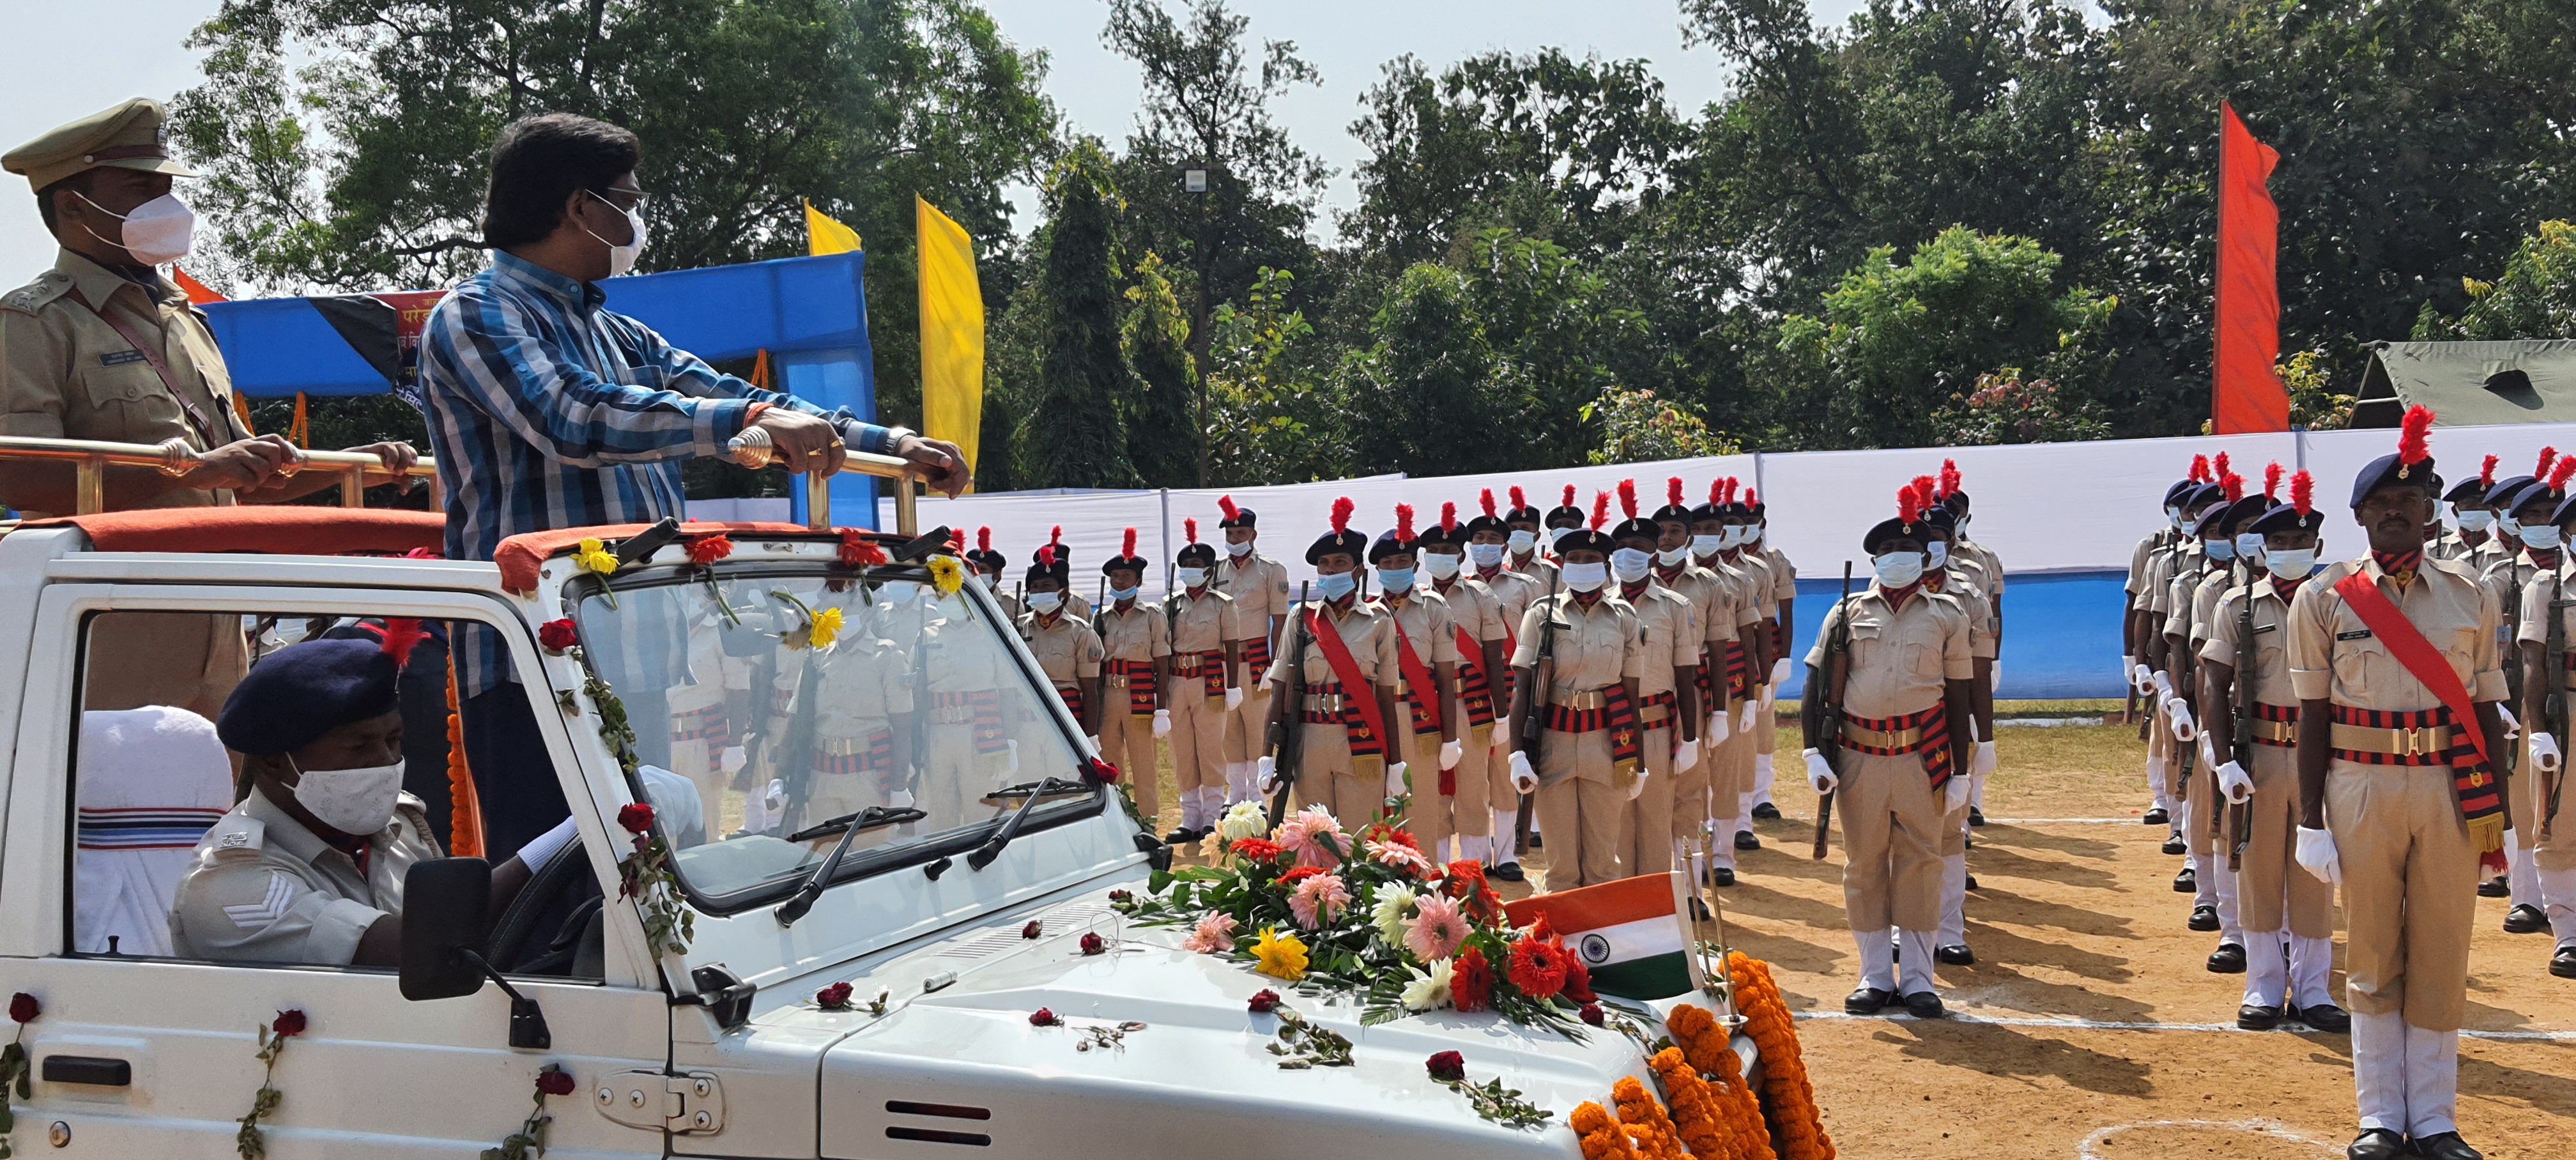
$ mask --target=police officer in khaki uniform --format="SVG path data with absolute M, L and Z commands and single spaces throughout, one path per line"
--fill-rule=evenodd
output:
M 2355 1160 L 2408 1156 L 2476 1160 L 2457 1132 L 2457 1035 L 2465 1014 L 2473 896 L 2482 859 L 2501 861 L 2505 817 L 2500 779 L 2505 731 L 2496 707 L 2507 695 L 2496 635 L 2498 611 L 2488 593 L 2459 564 L 2423 558 L 2424 534 L 2442 487 L 2424 438 L 2434 414 L 2418 405 L 2403 419 L 2399 451 L 2370 462 L 2356 478 L 2350 505 L 2371 549 L 2362 559 L 2329 565 L 2299 589 L 2290 606 L 2289 665 L 2300 705 L 2297 756 L 2302 808 L 2294 855 L 2305 870 L 2340 885 L 2349 929 L 2345 961 L 2361 1134 L 2347 1150 Z
M 1752 550 L 1760 555 L 1773 576 L 1776 615 L 1767 623 L 1774 658 L 1770 683 L 1765 686 L 1756 718 L 1755 786 L 1745 803 L 1744 815 L 1756 819 L 1776 819 L 1781 816 L 1772 798 L 1775 769 L 1777 718 L 1774 708 L 1778 690 L 1786 682 L 1793 633 L 1797 574 L 1794 564 L 1768 538 L 1767 505 L 1748 489 L 1745 501 L 1754 518 L 1751 533 Z
M 194 217 L 171 193 L 173 177 L 195 175 L 168 157 L 162 141 L 163 108 L 137 98 L 48 132 L 0 157 L 0 168 L 27 178 L 37 194 L 40 215 L 61 246 L 54 266 L 30 284 L 0 296 L 0 435 L 118 442 L 171 447 L 178 475 L 150 468 L 109 468 L 102 492 L 106 510 L 280 501 L 332 486 L 331 475 L 281 475 L 296 452 L 278 437 L 254 438 L 237 415 L 225 365 L 203 317 L 156 267 L 186 254 Z M 164 703 L 214 717 L 248 662 L 237 620 L 192 615 L 123 613 L 107 617 L 95 629 L 86 709 L 112 710 Z M 0 463 L 0 502 L 32 516 L 75 512 L 74 469 L 66 463 Z M 416 455 L 407 445 L 379 444 L 354 450 L 380 454 L 393 469 L 407 469 Z
M 1137 530 L 1125 529 L 1120 552 L 1101 565 L 1109 586 L 1109 603 L 1093 619 L 1106 653 L 1101 741 L 1102 759 L 1129 774 L 1129 784 L 1149 832 L 1159 832 L 1159 782 L 1157 741 L 1171 732 L 1171 713 L 1161 702 L 1161 691 L 1169 676 L 1172 653 L 1168 622 L 1159 610 L 1143 607 L 1138 599 L 1147 562 L 1136 553 Z
M 1295 802 L 1322 805 L 1351 832 L 1367 825 L 1379 815 L 1390 786 L 1401 786 L 1408 772 L 1399 755 L 1389 752 L 1389 732 L 1402 729 L 1404 704 L 1395 693 L 1401 670 L 1392 618 L 1358 592 L 1369 539 L 1347 526 L 1354 504 L 1344 497 L 1332 505 L 1332 529 L 1311 544 L 1305 558 L 1317 570 L 1317 601 L 1292 605 L 1274 653 L 1280 658 L 1269 673 L 1274 713 L 1287 728 L 1301 729 L 1299 768 L 1279 771 L 1266 723 L 1254 773 L 1266 793 L 1280 776 L 1293 777 Z M 1300 669 L 1301 688 L 1285 688 L 1293 660 Z M 1374 723 L 1363 707 L 1363 697 L 1377 705 Z
M 1471 531 L 1456 518 L 1456 504 L 1445 503 L 1441 525 L 1427 531 L 1416 541 L 1421 568 L 1429 578 L 1429 592 L 1447 603 L 1457 661 L 1456 695 L 1448 710 L 1460 741 L 1460 760 L 1441 780 L 1450 790 L 1442 806 L 1450 819 L 1455 849 L 1433 849 L 1437 860 L 1465 859 L 1489 865 L 1494 818 L 1491 806 L 1496 781 L 1508 792 L 1508 776 L 1492 753 L 1499 711 L 1508 710 L 1501 693 L 1507 683 L 1509 640 L 1504 602 L 1487 583 L 1467 573 L 1466 561 Z M 1499 560 L 1501 539 L 1495 539 L 1493 555 Z
M 1281 638 L 1290 602 L 1286 565 L 1258 552 L 1257 512 L 1237 506 L 1230 497 L 1219 497 L 1220 529 L 1225 541 L 1211 584 L 1232 600 L 1243 640 L 1245 695 L 1228 713 L 1223 745 L 1228 804 L 1259 800 L 1261 793 L 1253 766 L 1268 744 L 1265 731 L 1271 718 L 1270 685 L 1266 679 L 1273 660 L 1273 642 Z
M 1410 794 L 1405 825 L 1426 851 L 1437 851 L 1460 827 L 1456 814 L 1456 770 L 1464 751 L 1455 709 L 1458 654 L 1454 617 L 1446 600 L 1428 591 L 1419 574 L 1420 549 L 1411 505 L 1398 504 L 1395 525 L 1370 545 L 1369 558 L 1381 581 L 1376 605 L 1391 621 L 1398 663 L 1397 692 L 1399 720 L 1388 722 L 1399 748 L 1397 758 L 1416 774 L 1409 785 L 1388 784 L 1389 795 Z
M 1499 515 L 1493 491 L 1485 488 L 1480 495 L 1482 514 L 1466 523 L 1466 550 L 1473 579 L 1494 595 L 1504 636 L 1492 688 L 1497 713 L 1508 714 L 1515 672 L 1509 658 L 1517 653 L 1517 631 L 1528 608 L 1547 594 L 1547 583 L 1534 573 L 1515 569 L 1513 558 L 1533 558 L 1540 512 L 1525 503 L 1520 487 L 1509 489 L 1512 507 Z M 1482 861 L 1495 879 L 1513 882 L 1526 880 L 1518 859 L 1516 825 L 1521 803 L 1504 757 L 1509 747 L 1499 734 L 1483 758 L 1487 772 L 1487 799 L 1491 816 L 1490 829 L 1482 845 Z
M 1525 614 L 1513 663 L 1521 678 L 1515 682 L 1510 770 L 1522 795 L 1535 797 L 1549 862 L 1545 886 L 1551 891 L 1605 883 L 1623 876 L 1618 847 L 1629 803 L 1642 789 L 1644 737 L 1637 714 L 1647 649 L 1640 643 L 1636 612 L 1610 591 L 1608 558 L 1616 545 L 1597 525 L 1606 523 L 1608 494 L 1597 496 L 1592 528 L 1571 529 L 1558 539 L 1563 591 L 1536 604 Z M 1541 727 L 1535 754 L 1523 739 L 1523 723 L 1537 713 Z
M 2560 594 L 2576 586 L 2576 559 L 2562 559 L 2556 569 L 2535 577 L 2525 592 L 2518 628 L 2520 662 L 2524 668 L 2526 756 L 2522 772 L 2511 780 L 2517 802 L 2521 847 L 2532 865 L 2533 893 L 2555 945 L 2547 968 L 2554 977 L 2576 979 L 2576 812 L 2567 808 L 2565 739 L 2556 732 L 2567 723 L 2549 721 L 2544 700 L 2553 692 L 2576 701 L 2576 647 L 2576 600 L 2563 600 Z M 2560 502 L 2549 518 L 2564 539 L 2576 525 L 2576 495 Z M 2550 672 L 2551 618 L 2557 617 L 2558 672 Z
M 1691 673 L 1699 757 L 1687 766 L 1676 761 L 1672 838 L 1688 850 L 1690 881 L 1732 885 L 1735 872 L 1731 841 L 1710 846 L 1717 819 L 1723 812 L 1712 799 L 1712 774 L 1717 747 L 1732 738 L 1738 713 L 1731 701 L 1723 666 L 1729 647 L 1737 647 L 1742 625 L 1753 618 L 1740 604 L 1739 585 L 1698 562 L 1702 547 L 1712 560 L 1724 536 L 1714 531 L 1703 537 L 1692 532 L 1701 512 L 1687 504 L 1681 479 L 1668 479 L 1668 503 L 1653 514 L 1659 533 L 1654 569 L 1655 582 L 1690 601 L 1701 632 Z M 1707 514 L 1714 528 L 1717 517 L 1713 506 Z
M 1953 518 L 1946 508 L 1935 505 L 1925 511 L 1927 563 L 1923 581 L 1926 591 L 1953 597 L 1969 620 L 1971 658 L 1975 674 L 1971 681 L 1971 717 L 1978 731 L 1970 760 L 1971 805 L 1944 815 L 1942 837 L 1942 919 L 1936 942 L 1936 956 L 1941 963 L 1960 966 L 1973 965 L 1975 958 L 1965 939 L 1964 904 L 1973 880 L 1967 869 L 1969 832 L 1974 815 L 1973 792 L 1976 779 L 1992 768 L 1995 758 L 1990 672 L 1997 644 L 1989 629 L 1990 606 L 1981 587 L 1970 578 L 1983 573 L 1969 558 L 1948 555 Z
M 1165 839 L 1175 845 L 1203 840 L 1225 812 L 1228 787 L 1223 750 L 1227 717 L 1244 699 L 1240 661 L 1242 633 L 1232 598 L 1210 586 L 1216 562 L 1215 548 L 1199 541 L 1197 519 L 1184 519 L 1186 545 L 1176 554 L 1172 593 L 1164 607 L 1172 651 L 1163 703 L 1172 715 L 1170 738 L 1182 823 Z
M 1088 621 L 1071 613 L 1065 605 L 1069 564 L 1050 546 L 1039 549 L 1039 559 L 1029 567 L 1025 580 L 1028 610 L 1019 618 L 1018 628 L 1054 689 L 1095 749 L 1099 748 L 1100 719 L 1102 711 L 1101 667 L 1106 653 Z
M 1847 1013 L 1867 1016 L 1900 1001 L 1918 1019 L 1943 1015 L 1934 980 L 1934 947 L 1940 912 L 1942 827 L 1945 816 L 1965 811 L 1974 668 L 1969 622 L 1956 597 L 1924 591 L 1929 526 L 1923 515 L 1933 498 L 1910 485 L 1900 493 L 1898 515 L 1869 529 L 1861 543 L 1876 572 L 1871 586 L 1830 610 L 1808 659 L 1807 689 L 1838 688 L 1839 722 L 1824 721 L 1825 699 L 1811 696 L 1802 702 L 1805 737 L 1830 739 L 1842 748 L 1837 774 L 1817 747 L 1804 752 L 1810 780 L 1819 793 L 1839 791 L 1836 806 L 1846 848 L 1845 905 L 1862 964 L 1861 986 L 1845 1000 Z M 1831 657 L 1829 647 L 1846 621 L 1848 653 Z M 1894 960 L 1895 943 L 1903 944 L 1902 977 Z
M 1626 876 L 1668 872 L 1673 866 L 1677 776 L 1700 763 L 1695 682 L 1706 636 L 1691 599 L 1659 583 L 1654 574 L 1655 556 L 1666 529 L 1658 520 L 1640 517 L 1634 480 L 1623 480 L 1618 489 L 1626 519 L 1612 529 L 1611 572 L 1618 597 L 1635 611 L 1642 660 L 1638 684 L 1638 718 L 1643 737 L 1643 779 L 1623 819 L 1619 853 Z M 1693 890 L 1693 904 L 1703 905 Z

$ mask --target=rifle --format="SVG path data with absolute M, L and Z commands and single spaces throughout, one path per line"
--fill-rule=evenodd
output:
M 2506 567 L 2510 584 L 2500 627 L 2509 655 L 2515 650 L 2510 647 L 2516 636 L 2514 625 L 2519 620 L 2524 585 L 2519 564 L 2508 558 Z M 2504 665 L 2508 691 L 2508 705 L 2524 705 L 2521 664 Z M 2499 763 L 2503 774 L 2508 777 L 2517 770 L 2520 746 L 2508 746 Z M 2545 679 L 2560 681 L 2556 669 L 2544 673 Z
M 2239 614 L 2237 659 L 2234 674 L 2232 754 L 2234 760 L 2250 774 L 2255 755 L 2253 733 L 2255 717 L 2255 666 L 2257 658 L 2253 614 L 2258 578 L 2249 566 Z M 2251 800 L 2245 803 L 2228 805 L 2227 820 L 2234 837 L 2228 848 L 2228 866 L 2231 872 L 2241 869 L 2242 857 L 2250 839 L 2251 823 Z
M 2188 705 L 2191 699 L 2194 664 L 2186 629 L 2184 646 L 2169 658 L 2168 668 L 2179 697 Z M 2196 755 L 2196 745 L 2177 740 L 2176 773 L 2172 781 L 2172 794 L 2177 803 L 2187 802 L 2192 773 L 2193 759 Z M 2208 572 L 2208 563 L 2205 555 L 2202 564 L 2180 588 L 2187 601 Z
M 1561 573 L 1560 569 L 1550 573 L 1550 590 L 1545 607 L 1547 611 L 1537 647 L 1526 713 L 1521 726 L 1523 749 L 1533 755 L 1538 754 L 1544 730 L 1543 699 L 1552 687 L 1553 636 L 1559 625 L 1555 604 Z M 1514 826 L 1514 851 L 1516 855 L 1526 851 L 1534 818 L 1535 794 L 1523 794 L 1519 798 Z
M 1270 806 L 1270 821 L 1275 827 L 1284 817 L 1289 793 L 1298 776 L 1302 759 L 1304 674 L 1309 584 L 1301 581 L 1297 604 L 1291 608 L 1287 654 L 1274 660 L 1274 667 L 1284 668 L 1283 681 L 1273 693 L 1273 712 L 1266 739 L 1274 754 L 1273 778 L 1276 785 Z
M 2548 604 L 2547 630 L 2543 677 L 2550 684 L 2542 702 L 2542 720 L 2534 724 L 2549 731 L 2564 754 L 2569 736 L 2569 715 L 2565 692 L 2566 648 L 2564 610 L 2576 606 L 2576 600 L 2566 599 L 2563 578 L 2554 589 L 2555 597 Z M 2565 763 L 2562 755 L 2559 769 L 2543 771 L 2535 768 L 2534 775 L 2542 778 L 2542 792 L 2537 796 L 2540 813 L 2538 836 L 2541 843 L 2550 841 L 2565 781 Z
M 1818 709 L 1809 719 L 1819 722 L 1818 729 L 1826 734 L 1822 739 L 1808 738 L 1838 779 L 1841 774 L 1838 759 L 1841 749 L 1838 736 L 1840 715 L 1841 687 L 1837 680 L 1837 661 L 1847 662 L 1850 638 L 1848 604 L 1851 595 L 1852 563 L 1846 560 L 1841 594 L 1829 618 L 1834 622 L 1834 631 L 1828 638 L 1816 682 L 1822 687 L 1805 691 L 1805 695 L 1816 700 Z M 1812 858 L 1822 861 L 1828 852 L 1833 790 L 1820 793 Z

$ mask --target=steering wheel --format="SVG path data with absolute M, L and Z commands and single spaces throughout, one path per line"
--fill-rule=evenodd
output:
M 536 869 L 496 922 L 487 942 L 485 958 L 505 973 L 566 974 L 574 956 L 554 954 L 561 947 L 539 947 L 532 956 L 529 945 L 546 918 L 559 911 L 568 912 L 557 930 L 578 937 L 602 902 L 597 895 L 583 900 L 579 891 L 592 884 L 581 841 L 576 840 L 563 847 L 541 867 Z M 560 933 L 554 941 L 561 944 L 565 938 Z

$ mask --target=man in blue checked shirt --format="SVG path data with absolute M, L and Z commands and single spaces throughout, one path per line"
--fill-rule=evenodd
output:
M 683 512 L 682 461 L 724 454 L 728 441 L 748 427 L 764 428 L 792 472 L 837 472 L 849 449 L 909 458 L 928 469 L 932 486 L 955 496 L 970 480 L 959 448 L 900 428 L 883 427 L 721 374 L 633 319 L 606 310 L 598 280 L 629 274 L 646 240 L 638 138 L 625 128 L 570 114 L 546 114 L 505 125 L 495 144 L 482 227 L 494 264 L 454 289 L 435 309 L 424 330 L 419 371 L 447 502 L 446 550 L 449 558 L 489 560 L 508 535 L 567 527 L 650 522 Z M 466 747 L 483 810 L 489 856 L 503 858 L 568 815 L 529 704 L 494 633 L 467 625 L 456 653 Z M 637 720 L 657 719 L 646 705 Z

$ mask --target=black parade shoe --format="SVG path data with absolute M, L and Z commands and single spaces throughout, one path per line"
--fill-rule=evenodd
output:
M 1939 1019 L 1944 1017 L 1945 1009 L 1941 1000 L 1937 994 L 1929 991 L 1923 991 L 1904 996 L 1902 1002 L 1909 1015 L 1919 1019 Z
M 2410 1154 L 2405 1140 L 2396 1133 L 2387 1129 L 2374 1128 L 2364 1130 L 2346 1149 L 2347 1160 L 2402 1160 Z
M 2277 1029 L 2284 1021 L 2285 1011 L 2280 1007 L 2248 1004 L 2240 1007 L 2236 1022 L 2240 1029 L 2252 1031 L 2267 1031 Z
M 2350 1029 L 2350 1017 L 2342 1008 L 2330 1003 L 2325 1003 L 2303 1008 L 2292 1007 L 2292 1013 L 2300 1022 L 2317 1031 L 2333 1034 L 2348 1034 Z
M 2207 958 L 2206 967 L 2209 972 L 2223 974 L 2243 974 L 2247 969 L 2247 952 L 2243 946 L 2232 943 L 2223 943 Z
M 2503 875 L 2482 881 L 2477 888 L 2477 896 L 2487 898 L 2501 898 L 2510 897 L 2511 892 L 2509 879 Z
M 2152 808 L 2143 815 L 2142 822 L 2149 826 L 2165 826 L 2170 825 L 2170 814 L 2163 808 Z
M 2195 906 L 2187 925 L 2189 929 L 2196 932 L 2215 932 L 2221 929 L 2221 922 L 2215 906 Z
M 1936 957 L 1940 963 L 1955 966 L 1972 966 L 1976 961 L 1972 950 L 1966 944 L 1954 944 L 1937 948 Z
M 1783 816 L 1774 803 L 1766 801 L 1755 805 L 1750 813 L 1753 818 L 1761 820 L 1777 820 Z
M 2544 933 L 2550 930 L 2550 923 L 2544 911 L 2526 903 L 2511 908 L 2501 924 L 2506 933 L 2519 934 Z
M 2187 865 L 2176 876 L 2173 881 L 2173 891 L 2180 893 L 2197 893 L 2196 871 Z
M 1859 1016 L 1874 1015 L 1897 1001 L 1892 992 L 1865 986 L 1856 990 L 1847 997 L 1845 1007 L 1847 1014 Z

